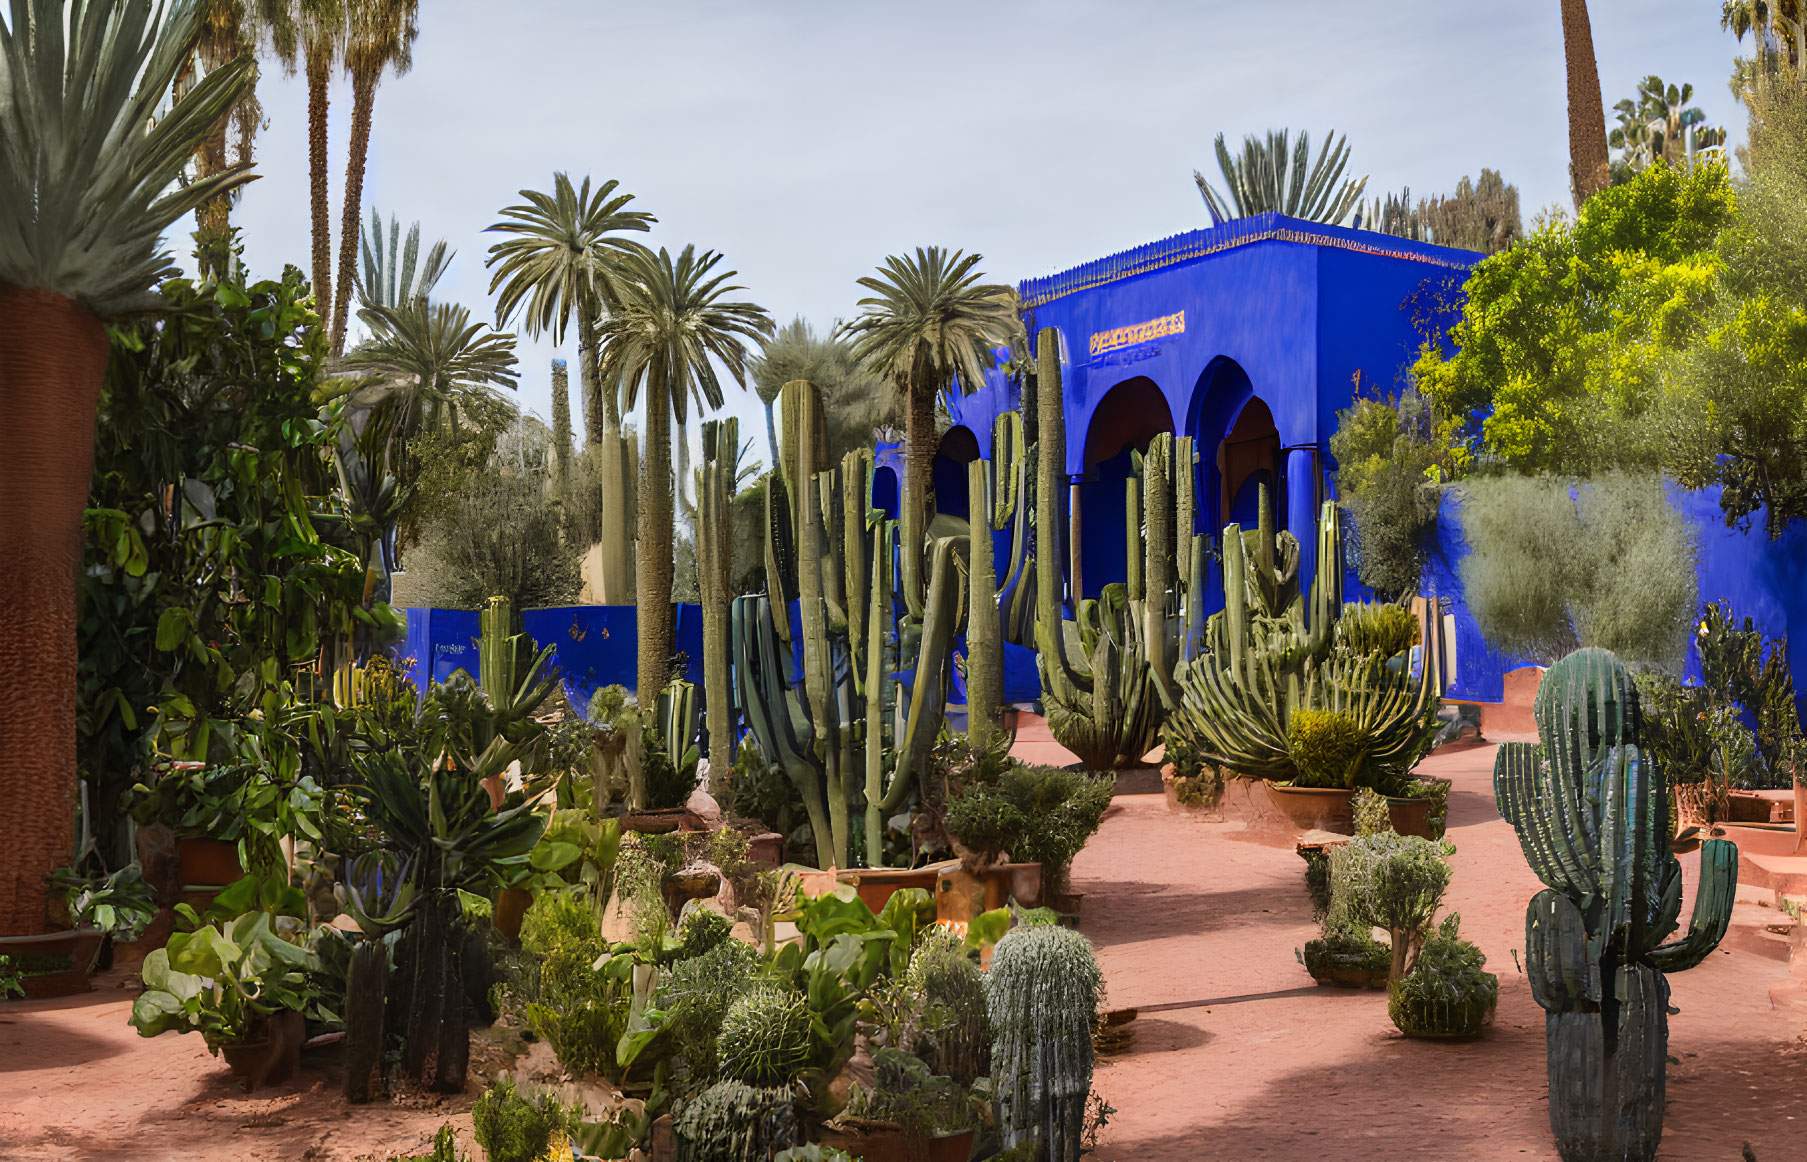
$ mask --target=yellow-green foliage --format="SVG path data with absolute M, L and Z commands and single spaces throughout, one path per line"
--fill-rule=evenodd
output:
M 1370 744 L 1367 734 L 1353 717 L 1338 711 L 1303 709 L 1293 713 L 1288 724 L 1288 744 L 1290 756 L 1298 772 L 1293 784 L 1304 787 L 1354 787 Z
M 1388 659 L 1405 652 L 1419 642 L 1419 620 L 1405 607 L 1394 604 L 1352 602 L 1345 604 L 1337 626 L 1338 642 L 1353 652 Z
M 1357 792 L 1352 801 L 1355 835 L 1360 836 L 1371 836 L 1392 830 L 1390 812 L 1387 799 L 1368 788 L 1363 788 Z
M 626 1027 L 628 999 L 623 988 L 594 969 L 595 962 L 609 950 L 590 905 L 575 892 L 541 892 L 523 920 L 521 939 L 525 949 L 542 957 L 537 983 L 526 1011 L 529 1025 L 549 1043 L 562 1064 L 573 1074 L 612 1073 L 615 1067 L 615 1046 Z

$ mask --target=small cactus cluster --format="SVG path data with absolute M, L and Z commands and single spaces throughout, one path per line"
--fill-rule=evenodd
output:
M 808 1064 L 812 1015 L 801 994 L 777 987 L 762 987 L 746 994 L 734 1003 L 725 1013 L 718 1040 L 721 1072 L 724 1078 L 754 1086 L 788 1086 Z
M 1682 899 L 1682 870 L 1672 851 L 1668 779 L 1642 745 L 1639 695 L 1625 666 L 1608 651 L 1589 647 L 1572 653 L 1547 670 L 1533 705 L 1540 742 L 1502 744 L 1495 760 L 1495 795 L 1501 815 L 1515 828 L 1529 866 L 1545 885 L 1527 908 L 1525 969 L 1535 1000 L 1546 1012 L 1551 1124 L 1564 1162 L 1598 1158 L 1654 1159 L 1662 1133 L 1669 988 L 1664 974 L 1695 967 L 1717 946 L 1728 927 L 1737 880 L 1737 848 L 1726 840 L 1707 840 L 1700 849 L 1701 872 L 1688 933 L 1665 944 L 1677 929 Z

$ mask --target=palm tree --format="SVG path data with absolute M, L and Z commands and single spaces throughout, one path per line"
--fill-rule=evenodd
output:
M 70 860 L 76 783 L 76 598 L 97 404 L 110 353 L 105 319 L 158 306 L 152 287 L 176 270 L 160 241 L 165 230 L 204 203 L 250 179 L 243 165 L 179 185 L 184 165 L 239 98 L 253 67 L 245 58 L 214 69 L 159 117 L 173 82 L 201 36 L 198 7 L 190 0 L 165 7 L 150 0 L 10 0 L 10 26 L 0 26 L 0 223 L 0 406 L 6 415 L 0 441 L 0 691 L 0 935 L 36 933 L 46 926 L 46 875 Z
M 386 236 L 380 214 L 373 207 L 370 221 L 361 241 L 362 272 L 354 285 L 362 306 L 400 307 L 415 298 L 428 296 L 446 270 L 453 255 L 443 239 L 435 241 L 428 251 L 424 263 L 419 263 L 420 222 L 414 221 L 403 246 L 397 222 L 392 215 Z
M 637 702 L 649 709 L 666 684 L 673 644 L 672 574 L 675 531 L 672 504 L 671 423 L 685 424 L 693 396 L 700 410 L 720 408 L 724 398 L 714 364 L 719 362 L 739 385 L 745 386 L 748 355 L 747 342 L 771 334 L 772 322 L 762 306 L 728 297 L 743 288 L 729 283 L 737 271 L 714 272 L 722 257 L 711 250 L 698 255 L 690 244 L 674 259 L 663 247 L 656 256 L 642 250 L 623 259 L 614 310 L 598 329 L 603 344 L 599 371 L 604 381 L 625 384 L 629 408 L 644 389 L 644 447 L 638 496 L 638 559 L 636 564 L 638 621 Z
M 334 358 L 342 354 L 356 264 L 362 193 L 376 90 L 385 70 L 392 67 L 398 77 L 410 69 L 412 44 L 418 34 L 417 19 L 419 0 L 347 0 L 347 27 L 343 61 L 353 86 L 353 105 L 342 215 L 337 283 L 332 302 L 331 350 Z
M 298 59 L 303 59 L 308 93 L 309 155 L 312 280 L 317 312 L 323 322 L 332 319 L 331 242 L 329 201 L 328 124 L 331 73 L 343 55 L 347 31 L 346 0 L 259 0 L 272 49 L 292 76 Z
M 372 305 L 360 311 L 360 318 L 371 330 L 372 338 L 346 355 L 341 363 L 345 368 L 382 373 L 390 379 L 358 390 L 362 403 L 394 398 L 396 440 L 402 445 L 424 427 L 459 427 L 459 416 L 495 399 L 495 387 L 515 389 L 518 382 L 513 334 L 490 331 L 486 324 L 471 322 L 469 309 L 457 304 L 436 303 L 417 295 L 398 307 Z
M 208 71 L 242 58 L 255 58 L 263 10 L 251 0 L 200 0 L 202 33 L 187 64 L 178 73 L 172 85 L 172 97 L 179 97 Z M 220 121 L 202 141 L 193 157 L 193 173 L 200 178 L 222 171 L 229 165 L 229 129 L 236 132 L 236 151 L 239 162 L 251 161 L 255 136 L 264 116 L 256 92 L 257 71 L 255 65 L 227 120 Z M 230 191 L 211 198 L 196 209 L 198 264 L 203 273 L 221 273 L 230 259 L 230 211 L 233 195 Z
M 812 383 L 821 393 L 827 425 L 828 463 L 837 463 L 846 452 L 860 446 L 870 447 L 875 430 L 897 424 L 902 403 L 892 382 L 868 369 L 854 354 L 850 343 L 836 334 L 821 337 L 799 316 L 763 343 L 761 353 L 749 366 L 755 390 L 765 407 L 771 461 L 776 467 L 780 459 L 772 407 L 785 382 L 801 379 Z
M 1791 69 L 1807 70 L 1807 15 L 1798 0 L 1722 0 L 1722 29 L 1732 31 L 1740 44 L 1747 33 L 1754 33 L 1760 60 L 1784 57 Z
M 497 318 L 500 327 L 521 310 L 523 327 L 531 337 L 547 331 L 559 345 L 573 314 L 577 320 L 580 387 L 585 411 L 586 444 L 599 448 L 604 485 L 600 499 L 603 531 L 601 598 L 606 605 L 632 602 L 633 549 L 628 517 L 630 497 L 627 462 L 621 435 L 621 406 L 615 381 L 600 378 L 598 366 L 598 327 L 614 294 L 616 268 L 628 257 L 645 254 L 644 246 L 624 234 L 647 231 L 656 220 L 650 213 L 627 208 L 634 195 L 617 192 L 618 181 L 608 179 L 593 191 L 588 176 L 579 188 L 562 172 L 554 174 L 554 192 L 519 191 L 525 202 L 505 208 L 491 230 L 512 236 L 491 246 L 485 265 L 496 267 L 489 290 L 498 293 Z
M 1016 293 L 1007 285 L 982 283 L 976 267 L 983 257 L 933 247 L 917 249 L 914 259 L 889 255 L 878 274 L 857 281 L 874 294 L 858 302 L 862 314 L 842 329 L 854 338 L 853 355 L 897 386 L 905 405 L 905 493 L 902 508 L 904 581 L 907 603 L 913 615 L 921 605 L 920 548 L 925 536 L 937 439 L 934 408 L 940 395 L 957 384 L 965 392 L 976 390 L 994 360 L 993 349 L 1008 342 L 1018 325 Z
M 1251 134 L 1245 137 L 1240 157 L 1232 157 L 1220 132 L 1213 145 L 1229 194 L 1228 201 L 1195 169 L 1195 182 L 1217 226 L 1232 219 L 1274 211 L 1305 220 L 1338 224 L 1359 206 L 1368 176 L 1336 185 L 1347 164 L 1350 150 L 1345 137 L 1339 140 L 1334 130 L 1329 134 L 1315 162 L 1310 165 L 1309 133 L 1301 132 L 1289 155 L 1289 130 L 1269 131 L 1265 142 Z
M 1568 93 L 1570 163 L 1573 198 L 1578 212 L 1587 199 L 1610 185 L 1610 165 L 1604 112 L 1586 0 L 1561 0 L 1561 17 L 1564 39 Z

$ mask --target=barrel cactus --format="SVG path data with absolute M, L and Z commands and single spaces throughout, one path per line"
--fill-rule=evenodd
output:
M 1700 850 L 1701 872 L 1688 933 L 1677 941 L 1662 943 L 1678 927 L 1682 890 L 1681 867 L 1672 853 L 1668 779 L 1643 748 L 1638 693 L 1624 665 L 1608 651 L 1589 647 L 1571 654 L 1546 672 L 1533 706 L 1540 742 L 1502 744 L 1495 761 L 1495 793 L 1501 815 L 1514 827 L 1531 870 L 1548 886 L 1533 897 L 1526 914 L 1526 970 L 1535 1000 L 1545 1009 L 1551 1126 L 1564 1162 L 1654 1159 L 1663 1124 L 1669 987 L 1664 974 L 1695 967 L 1719 944 L 1729 922 L 1737 878 L 1737 847 L 1725 840 L 1707 840 Z
M 772 987 L 756 989 L 734 1002 L 724 1017 L 718 1042 L 723 1077 L 755 1086 L 781 1086 L 789 1084 L 807 1066 L 810 1048 L 811 1014 L 802 997 L 791 990 Z

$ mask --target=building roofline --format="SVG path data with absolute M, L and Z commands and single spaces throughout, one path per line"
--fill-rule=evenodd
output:
M 1246 245 L 1268 240 L 1335 248 L 1424 263 L 1467 272 L 1485 256 L 1478 253 L 1433 245 L 1375 232 L 1301 220 L 1270 212 L 1164 238 L 1047 276 L 1022 280 L 1018 287 L 1023 307 L 1032 309 L 1062 297 Z

